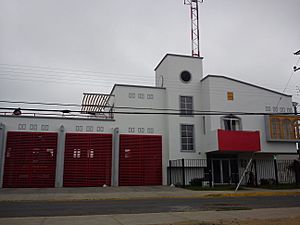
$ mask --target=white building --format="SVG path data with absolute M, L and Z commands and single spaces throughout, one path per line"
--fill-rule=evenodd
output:
M 0 161 L 2 166 L 0 170 L 0 187 L 44 187 L 117 185 L 156 185 L 167 184 L 168 177 L 167 168 L 170 160 L 185 159 L 207 159 L 213 171 L 214 183 L 230 183 L 230 174 L 241 169 L 231 159 L 251 159 L 252 158 L 273 159 L 274 156 L 295 158 L 296 148 L 295 143 L 299 136 L 297 116 L 293 116 L 292 96 L 224 76 L 210 75 L 203 78 L 202 65 L 202 58 L 170 54 L 167 54 L 155 69 L 156 87 L 115 84 L 110 94 L 84 94 L 82 111 L 90 115 L 85 118 L 14 115 L 0 115 Z M 190 175 L 187 179 L 203 175 L 203 170 L 201 174 Z

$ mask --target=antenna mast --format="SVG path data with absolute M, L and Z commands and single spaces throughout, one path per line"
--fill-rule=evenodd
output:
M 184 4 L 186 5 L 190 5 L 191 13 L 191 31 L 192 49 L 192 56 L 195 57 L 200 57 L 200 43 L 199 38 L 200 40 L 199 33 L 199 10 L 198 3 L 202 3 L 204 1 L 202 0 L 184 0 Z

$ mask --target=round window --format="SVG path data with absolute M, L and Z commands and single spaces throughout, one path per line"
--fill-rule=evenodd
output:
M 191 79 L 191 73 L 187 71 L 183 71 L 180 76 L 182 81 L 185 82 L 189 82 Z

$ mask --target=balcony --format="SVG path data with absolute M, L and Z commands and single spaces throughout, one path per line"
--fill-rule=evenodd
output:
M 219 151 L 229 151 L 250 152 L 254 152 L 261 151 L 260 140 L 260 132 L 258 131 L 238 131 L 220 130 L 220 128 L 217 132 L 218 142 Z
M 208 147 L 210 151 L 229 152 L 256 152 L 261 151 L 260 136 L 260 132 L 258 131 L 237 131 L 223 130 L 219 129 L 214 131 L 213 131 L 209 141 Z

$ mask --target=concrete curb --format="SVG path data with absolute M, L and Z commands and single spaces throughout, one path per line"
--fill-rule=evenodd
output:
M 299 207 L 294 207 L 290 208 L 270 208 L 235 211 L 205 211 L 183 212 L 154 213 L 130 214 L 93 215 L 71 216 L 34 217 L 21 217 L 13 218 L 15 217 L 0 218 L 0 224 L 3 225 L 58 225 L 74 225 L 78 224 L 101 225 L 155 225 L 167 225 L 171 224 L 182 225 L 219 224 L 227 224 L 226 221 L 234 221 L 234 224 L 241 224 L 237 221 L 247 221 L 255 219 L 257 223 L 254 224 L 264 224 L 263 219 L 269 219 L 276 220 L 272 224 L 281 219 L 285 219 L 284 224 L 289 223 L 291 219 L 298 220 L 299 216 Z
M 291 196 L 300 195 L 300 190 L 294 191 L 258 191 L 236 192 L 225 192 L 193 193 L 183 193 L 153 192 L 135 193 L 137 192 L 115 193 L 84 193 L 76 193 L 68 194 L 64 193 L 48 194 L 0 194 L 0 202 L 10 202 L 33 201 L 73 201 L 96 200 L 135 200 L 158 199 L 173 199 L 196 198 L 214 198 L 237 197 L 255 197 L 259 196 L 263 197 L 272 196 Z

